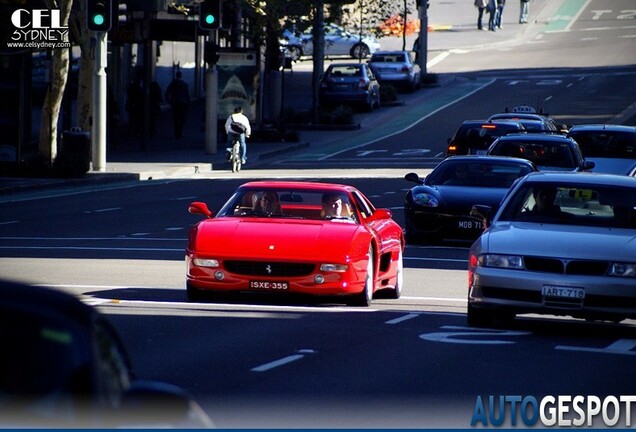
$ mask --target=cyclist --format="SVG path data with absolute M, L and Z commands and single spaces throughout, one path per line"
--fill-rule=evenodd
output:
M 241 154 L 242 164 L 246 164 L 246 138 L 249 138 L 251 134 L 251 128 L 249 120 L 243 113 L 242 107 L 238 106 L 233 111 L 233 112 L 227 119 L 225 125 L 225 129 L 228 136 L 228 146 L 231 148 L 235 140 L 238 139 L 241 145 Z

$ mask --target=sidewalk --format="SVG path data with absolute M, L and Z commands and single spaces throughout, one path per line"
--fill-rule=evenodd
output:
M 173 138 L 172 114 L 169 109 L 163 109 L 159 116 L 156 137 L 148 139 L 143 150 L 139 139 L 132 136 L 126 125 L 109 134 L 105 172 L 90 172 L 79 178 L 0 178 L 0 195 L 64 186 L 72 187 L 89 183 L 97 184 L 106 182 L 146 180 L 185 176 L 217 170 L 230 170 L 225 154 L 226 144 L 223 137 L 218 141 L 216 154 L 205 154 L 205 137 L 203 129 L 204 98 L 194 102 L 189 109 L 184 136 L 178 140 Z M 477 11 L 471 2 L 459 9 L 453 4 L 432 2 L 429 9 L 428 56 L 429 63 L 440 53 L 451 49 L 484 47 L 503 43 L 510 44 L 527 37 L 534 27 L 531 22 L 541 20 L 541 11 L 559 6 L 543 0 L 532 0 L 530 12 L 531 25 L 518 25 L 519 3 L 509 3 L 504 11 L 501 30 L 495 32 L 477 31 L 476 26 Z M 338 142 L 339 138 L 353 132 L 333 130 L 315 131 L 299 131 L 299 140 L 294 142 L 274 141 L 259 142 L 255 139 L 248 140 L 248 162 L 246 170 L 253 166 L 265 167 L 268 160 L 281 154 L 324 143 Z M 409 109 L 409 104 L 380 109 L 373 117 L 375 127 L 387 123 L 402 111 Z M 402 49 L 402 37 L 382 38 L 383 49 Z M 286 95 L 297 104 L 312 104 L 307 96 L 290 89 Z M 295 82 L 291 75 L 285 84 L 291 87 L 295 85 L 306 88 L 306 83 Z M 416 35 L 409 35 L 406 42 L 406 49 L 411 49 Z M 293 73 L 299 78 L 309 59 L 305 61 Z M 413 97 L 425 97 L 428 89 L 424 88 Z M 426 69 L 430 73 L 437 73 L 434 66 Z M 443 79 L 437 84 L 442 87 L 446 84 Z M 488 18 L 486 13 L 484 17 L 486 27 Z M 446 83 L 453 81 L 447 77 Z M 362 127 L 368 127 L 365 121 Z

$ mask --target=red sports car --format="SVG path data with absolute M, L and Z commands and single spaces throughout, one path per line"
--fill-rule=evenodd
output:
M 188 299 L 192 301 L 202 300 L 207 292 L 280 292 L 326 296 L 340 296 L 350 305 L 369 306 L 376 291 L 383 290 L 392 298 L 400 297 L 403 280 L 403 255 L 404 241 L 402 229 L 393 219 L 389 209 L 378 209 L 358 190 L 352 186 L 324 183 L 284 181 L 260 181 L 242 184 L 216 214 L 212 213 L 204 202 L 192 202 L 189 207 L 189 212 L 207 217 L 191 228 L 186 253 Z

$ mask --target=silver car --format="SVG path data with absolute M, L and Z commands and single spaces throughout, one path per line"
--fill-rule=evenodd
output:
M 472 212 L 484 218 L 488 228 L 472 246 L 469 255 L 469 272 L 467 320 L 470 326 L 488 326 L 496 321 L 513 319 L 516 314 L 533 313 L 569 316 L 578 318 L 606 320 L 618 322 L 628 318 L 636 318 L 636 178 L 606 174 L 538 172 L 528 174 L 512 187 L 494 216 L 489 215 L 490 207 L 474 206 Z
M 420 87 L 421 79 L 421 68 L 415 61 L 415 53 L 408 51 L 378 51 L 371 56 L 369 64 L 380 84 L 390 84 L 405 88 L 410 91 L 414 91 Z

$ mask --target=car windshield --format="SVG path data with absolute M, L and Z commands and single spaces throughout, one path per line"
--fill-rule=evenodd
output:
M 328 74 L 333 77 L 339 76 L 344 77 L 360 77 L 362 73 L 361 72 L 361 68 L 357 66 L 348 66 L 342 65 L 344 66 L 332 66 L 330 69 Z
M 550 223 L 566 225 L 581 225 L 585 226 L 636 229 L 636 189 L 611 186 L 554 184 L 532 184 L 528 183 L 517 191 L 503 210 L 499 220 L 508 221 L 523 221 L 541 223 Z
M 343 191 L 316 190 L 264 189 L 254 189 L 242 188 L 234 194 L 218 213 L 216 217 L 278 218 L 320 220 L 329 219 L 356 222 L 357 218 L 349 195 Z
M 524 158 L 529 160 L 540 166 L 545 166 L 563 168 L 575 168 L 576 164 L 571 150 L 567 143 L 559 142 L 551 142 L 547 141 L 543 142 L 529 141 L 508 140 L 506 141 L 500 141 L 492 151 L 492 155 L 508 156 Z
M 584 157 L 617 158 L 636 159 L 636 134 L 624 132 L 601 131 L 595 132 L 581 131 L 579 132 L 574 132 L 570 135 L 578 143 Z
M 532 171 L 531 167 L 525 164 L 504 163 L 474 161 L 449 161 L 435 170 L 427 177 L 426 184 L 433 186 L 459 186 L 497 188 L 509 188 L 516 179 L 525 175 Z
M 398 63 L 403 63 L 407 61 L 404 53 L 395 53 L 393 54 L 375 54 L 371 57 L 370 62 L 377 62 Z

